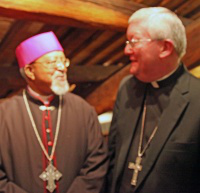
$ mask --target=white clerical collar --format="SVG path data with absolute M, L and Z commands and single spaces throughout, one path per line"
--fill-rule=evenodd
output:
M 54 95 L 52 94 L 47 96 L 41 95 L 33 90 L 28 84 L 27 88 L 31 95 L 32 94 L 34 96 L 39 97 L 37 98 L 41 98 L 44 103 L 44 104 L 48 104 L 49 102 L 49 98 L 50 98 Z
M 177 70 L 180 65 L 176 65 L 178 66 L 172 71 L 168 74 L 159 79 L 155 81 L 151 82 L 151 85 L 155 88 L 159 88 L 160 87 L 158 83 L 158 82 L 166 79 L 170 76 Z

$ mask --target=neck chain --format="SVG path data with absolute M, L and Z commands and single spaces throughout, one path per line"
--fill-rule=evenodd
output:
M 58 116 L 57 121 L 55 134 L 54 141 L 50 155 L 48 153 L 44 146 L 44 145 L 39 134 L 31 112 L 30 107 L 28 103 L 27 97 L 25 93 L 25 88 L 23 91 L 23 97 L 28 114 L 37 139 L 45 155 L 49 162 L 49 164 L 45 170 L 39 177 L 44 181 L 48 181 L 48 185 L 45 187 L 51 192 L 52 192 L 56 189 L 55 180 L 59 180 L 62 175 L 53 165 L 52 162 L 55 151 L 56 146 L 58 137 L 58 135 L 60 128 L 61 115 L 62 107 L 62 98 L 61 94 L 59 97 L 59 101 Z
M 158 126 L 155 127 L 150 136 L 148 140 L 143 149 L 142 151 L 142 144 L 144 133 L 145 122 L 146 114 L 146 100 L 144 103 L 144 107 L 143 111 L 142 120 L 141 130 L 139 142 L 138 152 L 138 156 L 141 157 L 143 156 L 145 152 L 153 138 L 158 128 Z
M 144 134 L 144 130 L 146 114 L 146 101 L 145 99 L 144 105 L 142 117 L 142 121 L 141 130 L 139 141 L 138 153 L 135 163 L 129 162 L 128 168 L 134 170 L 133 175 L 131 181 L 131 185 L 136 186 L 137 182 L 138 174 L 141 170 L 142 172 L 142 167 L 141 163 L 142 161 L 142 157 L 147 149 L 150 143 L 155 135 L 156 132 L 158 128 L 158 126 L 155 127 L 148 140 L 143 149 L 142 148 L 142 143 Z

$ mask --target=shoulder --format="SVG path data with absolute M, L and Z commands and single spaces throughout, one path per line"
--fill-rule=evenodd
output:
M 196 88 L 200 88 L 200 79 L 196 77 L 189 72 L 189 74 L 191 82 L 192 87 L 194 85 L 198 87 Z
M 129 76 L 125 76 L 121 81 L 119 86 L 118 93 L 129 92 L 135 90 L 139 89 L 137 88 L 141 86 L 141 87 L 145 84 L 143 83 L 138 80 L 132 75 L 127 75 Z
M 12 126 L 15 125 L 21 122 L 19 118 L 22 114 L 22 109 L 25 108 L 24 101 L 23 102 L 23 97 L 20 95 L 16 95 L 9 98 L 7 98 L 0 102 L 0 120 L 1 126 L 0 131 L 2 132 L 6 131 L 9 126 L 10 129 L 14 129 L 16 128 Z M 21 121 L 23 119 L 22 117 Z M 0 135 L 2 134 L 1 132 Z M 24 104 L 24 108 L 23 106 Z
M 192 74 L 186 69 L 185 72 L 186 70 L 186 72 L 181 79 L 181 84 L 184 84 L 184 86 L 189 87 L 187 88 L 191 91 L 195 91 L 195 93 L 199 93 L 200 95 L 200 79 L 196 77 Z
M 179 91 L 177 92 L 186 99 L 189 103 L 189 107 L 194 110 L 194 109 L 198 109 L 199 112 L 200 104 L 199 100 L 200 92 L 200 79 L 195 77 L 195 76 L 190 73 L 187 69 L 185 69 L 185 73 L 179 78 L 175 87 L 174 88 L 175 91 Z
M 87 109 L 93 109 L 93 108 L 90 104 L 85 101 L 86 100 L 77 95 L 72 93 L 68 93 L 66 94 L 65 94 L 63 98 L 64 100 L 65 105 L 74 109 L 74 108 L 78 108 L 78 109 L 82 108 Z
M 186 85 L 188 81 L 190 84 L 190 85 L 194 85 L 193 84 L 198 86 L 199 88 L 200 86 L 200 79 L 196 77 L 189 71 L 185 65 L 183 65 L 183 68 L 184 72 L 180 79 L 182 83 L 183 81 L 184 85 L 186 82 Z
M 121 90 L 126 87 L 130 87 L 130 85 L 134 84 L 135 80 L 134 76 L 132 75 L 128 75 L 124 77 L 121 81 L 119 85 L 119 90 Z
M 94 107 L 92 106 L 84 100 L 84 99 L 77 95 L 72 93 L 67 93 L 63 98 L 63 113 L 66 117 L 67 114 L 70 118 L 71 116 L 71 120 L 78 119 L 80 123 L 85 123 L 87 124 L 88 122 L 93 116 L 92 121 L 96 120 L 97 122 L 97 114 Z
M 64 100 L 66 100 L 70 102 L 78 103 L 82 103 L 86 105 L 89 105 L 83 98 L 75 94 L 68 92 L 70 93 L 68 93 L 63 96 Z
M 134 79 L 133 75 L 128 75 L 126 76 L 121 80 L 119 88 L 125 85 L 130 84 L 130 82 L 134 81 Z
M 9 98 L 2 99 L 0 102 L 0 108 L 1 110 L 6 109 L 6 111 L 15 109 L 16 108 L 22 104 L 23 100 L 22 94 L 20 93 L 18 94 L 13 96 Z
M 189 87 L 190 95 L 195 97 L 197 100 L 197 101 L 199 100 L 200 92 L 200 79 L 195 77 L 194 76 L 190 74 L 190 79 L 188 87 Z

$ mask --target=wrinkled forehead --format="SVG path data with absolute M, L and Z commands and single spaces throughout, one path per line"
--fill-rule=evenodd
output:
M 65 55 L 63 51 L 54 51 L 50 52 L 42 56 L 35 61 L 38 61 L 53 60 L 61 59 L 65 59 Z

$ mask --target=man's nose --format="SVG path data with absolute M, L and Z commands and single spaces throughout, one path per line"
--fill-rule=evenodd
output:
M 56 65 L 57 70 L 63 71 L 67 71 L 67 69 L 64 63 L 60 61 L 60 63 L 59 61 Z
M 130 44 L 126 44 L 125 49 L 124 47 L 124 51 L 125 55 L 129 55 L 133 53 L 133 49 L 131 45 Z

